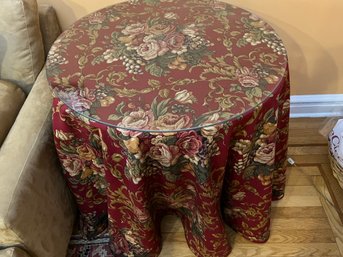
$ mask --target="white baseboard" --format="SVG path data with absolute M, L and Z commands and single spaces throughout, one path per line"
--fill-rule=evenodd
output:
M 316 95 L 297 95 L 291 96 L 290 103 L 290 117 L 294 118 L 307 117 L 336 117 L 343 116 L 343 94 L 320 94 Z

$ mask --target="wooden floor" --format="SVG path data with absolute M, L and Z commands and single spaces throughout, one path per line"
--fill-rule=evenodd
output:
M 271 256 L 321 256 L 325 257 L 332 256 L 343 256 L 343 226 L 335 210 L 323 196 L 331 200 L 329 193 L 321 174 L 321 169 L 330 169 L 327 154 L 327 140 L 318 132 L 328 120 L 322 119 L 293 119 L 290 123 L 289 155 L 296 163 L 296 167 L 288 167 L 287 177 L 288 175 L 285 197 L 281 200 L 273 203 L 272 215 L 271 236 L 268 242 L 264 244 L 257 244 L 247 241 L 238 234 L 231 232 L 233 250 L 229 257 L 239 256 L 243 257 L 256 256 L 264 257 Z M 181 223 L 177 218 L 169 216 L 164 219 L 162 227 L 164 240 L 163 249 L 160 256 L 165 257 L 190 257 L 194 256 L 186 244 Z

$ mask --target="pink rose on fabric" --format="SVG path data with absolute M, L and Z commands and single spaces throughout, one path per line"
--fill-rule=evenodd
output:
M 95 90 L 92 90 L 88 88 L 83 88 L 85 89 L 81 89 L 80 92 L 80 96 L 91 101 L 95 101 L 96 99 L 96 97 Z
M 254 159 L 254 161 L 264 164 L 270 165 L 274 164 L 275 152 L 275 143 L 272 143 L 268 144 L 262 144 L 256 152 Z
M 145 24 L 139 23 L 134 23 L 136 24 L 132 24 L 125 27 L 126 28 L 122 30 L 122 33 L 125 35 L 131 35 L 129 36 L 137 35 L 143 33 L 144 33 L 145 29 L 146 29 Z
M 184 35 L 180 33 L 174 33 L 170 35 L 165 39 L 167 43 L 169 49 L 172 50 L 179 50 L 184 46 L 185 40 L 185 35 Z
M 258 74 L 253 71 L 251 71 L 246 67 L 239 69 L 236 72 L 236 76 L 237 76 L 240 83 L 243 87 L 252 88 L 252 87 L 256 87 L 259 85 L 259 81 Z
M 156 24 L 152 26 L 148 29 L 149 33 L 156 35 L 165 35 L 174 31 L 175 31 L 175 26 L 167 24 L 163 24 L 159 23 L 161 24 Z
M 89 100 L 85 98 L 81 98 L 81 97 L 77 99 L 73 99 L 72 103 L 71 101 L 71 106 L 74 111 L 78 112 L 82 112 L 91 108 L 92 102 Z
M 144 34 L 140 34 L 136 36 L 131 40 L 132 41 L 128 44 L 131 46 L 135 49 L 136 49 L 144 42 L 144 38 L 146 38 L 146 35 Z
M 92 102 L 92 101 L 81 96 L 81 92 L 75 91 L 64 91 L 54 90 L 54 95 L 56 95 L 65 103 L 72 109 L 77 112 L 82 112 L 91 108 Z
M 169 130 L 171 131 L 189 127 L 191 124 L 191 120 L 189 116 L 185 115 L 180 115 L 168 113 L 164 115 L 159 117 L 155 122 L 155 125 L 156 129 L 163 130 Z
M 174 145 L 168 146 L 166 144 L 162 143 L 157 143 L 157 144 L 151 147 L 149 154 L 150 157 L 155 160 L 159 162 L 162 166 L 167 167 L 169 167 L 175 164 L 176 164 L 177 160 L 180 156 L 181 154 L 178 147 Z
M 139 56 L 140 55 L 143 59 L 147 60 L 150 60 L 162 55 L 166 53 L 168 50 L 166 42 L 162 41 L 157 41 L 153 39 L 143 43 L 141 45 L 140 44 L 136 50 Z
M 181 153 L 189 157 L 192 157 L 196 155 L 199 151 L 202 146 L 202 143 L 201 138 L 196 132 L 192 131 L 185 131 L 187 132 L 182 132 L 178 134 L 178 140 L 176 144 L 179 148 Z
M 79 175 L 82 169 L 82 164 L 80 160 L 81 159 L 75 158 L 64 158 L 66 159 L 62 159 L 62 165 L 64 168 L 69 174 L 69 175 L 73 177 Z
M 127 136 L 131 136 L 132 137 L 141 134 L 141 132 L 139 131 L 133 131 L 124 129 L 124 128 L 128 128 L 140 130 L 148 129 L 150 124 L 153 120 L 154 119 L 153 114 L 149 109 L 149 111 L 145 111 L 142 109 L 137 110 L 139 111 L 134 111 L 129 114 L 129 115 L 124 117 L 120 123 L 119 122 L 118 126 L 123 128 L 121 128 L 116 129 L 119 131 L 123 134 Z

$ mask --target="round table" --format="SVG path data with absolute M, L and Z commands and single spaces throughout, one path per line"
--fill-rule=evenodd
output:
M 196 256 L 227 257 L 231 249 L 223 221 L 250 241 L 265 242 L 269 235 L 271 201 L 280 199 L 284 194 L 289 110 L 289 84 L 286 51 L 280 38 L 268 24 L 250 12 L 222 2 L 210 0 L 133 0 L 105 8 L 82 18 L 61 34 L 50 50 L 47 61 L 47 75 L 55 96 L 53 104 L 53 127 L 56 147 L 67 182 L 76 199 L 81 215 L 83 236 L 92 238 L 107 228 L 111 238 L 110 245 L 114 256 L 158 256 L 161 249 L 160 222 L 164 215 L 171 213 L 178 215 L 183 224 L 188 245 Z

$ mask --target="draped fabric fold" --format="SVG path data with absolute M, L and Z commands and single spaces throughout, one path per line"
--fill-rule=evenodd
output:
M 158 256 L 161 249 L 160 223 L 163 215 L 173 213 L 180 217 L 185 230 L 185 236 L 191 250 L 198 256 L 227 256 L 231 250 L 228 235 L 225 231 L 224 222 L 250 240 L 256 242 L 265 242 L 269 236 L 271 201 L 282 197 L 284 192 L 285 174 L 285 164 L 287 148 L 289 101 L 289 84 L 286 76 L 283 81 L 283 86 L 262 104 L 239 119 L 209 128 L 164 134 L 143 133 L 132 137 L 120 130 L 91 121 L 73 112 L 64 104 L 55 97 L 53 105 L 53 116 L 55 143 L 69 186 L 77 201 L 83 223 L 84 236 L 90 238 L 105 229 L 108 223 L 112 251 L 116 256 L 124 253 L 130 256 Z
M 162 247 L 160 224 L 164 214 L 175 214 L 181 219 L 189 248 L 199 257 L 226 257 L 231 251 L 230 239 L 225 227 L 225 223 L 249 240 L 264 243 L 269 237 L 271 202 L 284 196 L 289 112 L 289 86 L 287 53 L 281 39 L 269 24 L 250 12 L 218 0 L 132 0 L 104 8 L 77 21 L 56 40 L 47 57 L 47 75 L 55 96 L 53 104 L 53 124 L 56 148 L 64 171 L 64 175 L 78 203 L 84 238 L 91 238 L 107 229 L 111 238 L 110 245 L 114 256 L 157 257 Z

